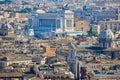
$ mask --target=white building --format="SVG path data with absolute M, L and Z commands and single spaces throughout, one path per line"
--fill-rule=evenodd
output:
M 100 21 L 100 23 L 99 24 L 101 29 L 99 30 L 103 30 L 106 29 L 106 25 L 107 26 L 114 32 L 120 31 L 120 20 L 111 20 L 109 21 Z
M 56 12 L 52 13 L 50 12 L 46 12 L 42 10 L 37 10 L 35 14 L 31 17 L 29 19 L 29 24 L 34 30 L 35 36 L 53 36 L 55 32 L 56 33 L 71 32 L 75 31 L 74 30 L 74 14 L 73 12 L 69 10 L 65 10 L 62 12 Z
M 106 27 L 107 26 L 113 31 L 111 32 L 115 32 L 120 31 L 120 9 L 118 7 L 118 11 L 116 15 L 117 15 L 118 20 L 114 20 L 104 21 L 100 21 L 99 23 L 101 30 L 104 30 Z M 112 1 L 113 1 L 114 0 L 112 0 Z

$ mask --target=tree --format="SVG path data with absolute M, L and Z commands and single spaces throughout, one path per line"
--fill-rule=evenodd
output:
M 88 32 L 87 31 L 89 37 L 90 36 L 97 36 L 99 34 L 97 32 L 92 30 L 92 26 Z

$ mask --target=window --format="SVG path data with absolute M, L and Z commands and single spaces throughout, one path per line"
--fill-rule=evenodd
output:
M 66 20 L 66 23 L 67 27 L 72 27 L 72 20 Z
M 57 22 L 56 27 L 59 28 L 60 28 L 60 20 L 57 20 Z

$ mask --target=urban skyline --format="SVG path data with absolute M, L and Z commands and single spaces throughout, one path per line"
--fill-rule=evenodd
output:
M 120 0 L 0 0 L 0 80 L 120 80 Z

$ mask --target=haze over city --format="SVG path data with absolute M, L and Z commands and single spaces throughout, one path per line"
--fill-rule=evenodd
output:
M 0 0 L 0 80 L 120 80 L 120 0 Z

